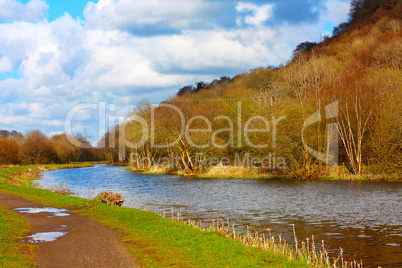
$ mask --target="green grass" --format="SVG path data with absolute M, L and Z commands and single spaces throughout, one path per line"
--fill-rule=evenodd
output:
M 30 227 L 23 217 L 19 216 L 18 213 L 11 211 L 5 209 L 4 207 L 0 206 L 0 267 L 34 267 L 33 262 L 33 258 L 36 248 L 36 246 L 32 244 L 24 244 L 19 241 L 30 231 Z
M 0 182 L 3 182 L 20 186 L 27 187 L 31 186 L 31 182 L 39 177 L 38 173 L 45 170 L 49 170 L 66 169 L 72 168 L 93 167 L 92 163 L 85 162 L 83 163 L 61 164 L 60 165 L 54 164 L 40 165 L 18 166 L 13 166 L 0 168 Z
M 99 223 L 114 229 L 122 234 L 121 240 L 127 248 L 143 267 L 253 267 L 308 267 L 308 265 L 298 261 L 291 261 L 285 256 L 276 254 L 256 248 L 244 246 L 238 241 L 225 238 L 216 232 L 205 232 L 187 225 L 169 220 L 150 212 L 146 212 L 131 208 L 119 207 L 97 203 L 90 200 L 53 193 L 46 190 L 0 183 L 0 191 L 13 194 L 51 206 L 69 209 L 73 212 L 89 217 Z M 16 238 L 14 234 L 10 236 Z

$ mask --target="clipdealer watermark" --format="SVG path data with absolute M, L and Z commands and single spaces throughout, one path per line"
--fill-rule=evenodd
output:
M 252 156 L 248 153 L 241 155 L 239 153 L 235 153 L 233 159 L 228 157 L 204 157 L 204 154 L 195 153 L 193 163 L 195 168 L 206 168 L 214 166 L 230 166 L 252 168 L 258 168 L 274 170 L 286 169 L 286 162 L 285 158 L 278 156 L 274 153 L 271 152 L 265 156 L 261 157 Z M 182 166 L 180 162 L 182 159 L 176 154 L 172 153 L 168 156 L 156 157 L 145 157 L 139 154 L 134 153 L 129 156 L 131 157 L 130 162 L 135 162 L 137 167 L 141 169 L 148 169 L 154 166 L 167 166 L 174 169 L 178 169 Z
M 106 106 L 106 102 L 78 104 L 70 109 L 65 118 L 65 132 L 70 142 L 77 147 L 89 149 L 90 145 L 75 138 L 73 132 L 73 123 L 74 117 L 77 113 L 87 110 L 98 111 L 98 148 L 105 148 L 105 142 L 101 142 L 107 125 L 113 126 L 115 122 L 119 121 L 118 145 L 114 134 L 109 136 L 108 144 L 112 147 L 118 146 L 120 160 L 126 160 L 126 148 L 136 149 L 140 148 L 148 142 L 153 149 L 165 149 L 174 147 L 184 139 L 193 149 L 200 149 L 215 148 L 220 149 L 229 148 L 241 148 L 244 142 L 248 147 L 255 149 L 276 148 L 277 144 L 277 130 L 280 122 L 286 120 L 285 116 L 267 118 L 256 114 L 243 123 L 242 104 L 239 100 L 237 104 L 237 114 L 234 120 L 225 115 L 216 116 L 211 120 L 201 114 L 188 119 L 178 107 L 170 104 L 151 105 L 150 122 L 137 115 L 127 116 L 108 115 L 109 112 L 114 112 L 117 107 L 113 104 Z M 193 156 L 196 165 L 207 165 L 212 166 L 217 164 L 250 167 L 259 167 L 273 169 L 281 169 L 286 168 L 286 160 L 272 152 L 263 157 L 251 157 L 249 153 L 242 156 L 236 153 L 232 159 L 226 158 L 209 157 L 205 159 L 201 153 Z M 305 131 L 307 127 L 323 120 L 319 110 L 304 122 L 301 132 L 303 146 L 312 156 L 325 163 L 332 166 L 338 166 L 338 132 L 336 122 L 328 123 L 326 129 L 326 147 L 325 152 L 320 152 L 309 147 L 306 142 Z M 157 122 L 154 111 L 158 108 L 168 109 L 178 115 L 180 131 L 175 140 L 165 144 L 155 144 L 155 131 Z M 142 164 L 145 169 L 151 165 L 169 165 L 175 167 L 180 160 L 179 156 L 173 155 L 149 159 L 143 156 L 133 154 L 137 161 Z M 142 138 L 135 143 L 129 141 L 126 137 L 126 126 L 135 122 L 141 127 Z M 325 106 L 326 120 L 334 120 L 338 115 L 338 101 Z M 251 141 L 249 136 L 254 133 L 268 133 L 270 137 L 264 144 L 256 144 Z M 195 143 L 191 136 L 192 133 L 210 134 L 210 140 L 204 144 Z M 229 138 L 226 143 L 222 144 L 217 141 L 217 136 L 222 133 L 228 133 Z M 212 124 L 217 121 L 226 122 L 227 127 L 219 129 L 213 129 Z M 204 123 L 204 128 L 191 128 L 195 121 Z M 262 124 L 263 128 L 252 128 L 254 122 Z

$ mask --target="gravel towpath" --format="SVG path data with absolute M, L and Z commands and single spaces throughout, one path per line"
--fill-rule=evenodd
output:
M 119 240 L 119 234 L 115 231 L 99 224 L 85 217 L 55 208 L 51 208 L 47 207 L 42 204 L 16 196 L 0 192 L 0 204 L 7 209 L 16 211 L 27 220 L 33 231 L 32 235 L 27 237 L 26 242 L 30 243 L 34 242 L 38 244 L 39 250 L 36 262 L 37 267 L 135 267 L 140 267 L 136 261 L 129 253 Z

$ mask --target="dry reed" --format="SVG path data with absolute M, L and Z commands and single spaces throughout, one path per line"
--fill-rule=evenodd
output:
M 64 180 L 59 182 L 59 185 L 56 186 L 51 188 L 48 188 L 46 189 L 52 192 L 59 193 L 65 195 L 70 195 L 75 193 L 67 186 L 66 181 L 67 180 Z
M 324 240 L 321 241 L 321 248 L 317 250 L 314 237 L 308 238 L 304 241 L 299 241 L 296 235 L 295 227 L 293 224 L 294 242 L 294 246 L 289 243 L 279 235 L 278 236 L 272 235 L 270 229 L 268 229 L 268 235 L 250 231 L 248 225 L 245 233 L 237 232 L 235 228 L 235 224 L 230 225 L 229 220 L 220 222 L 212 219 L 211 224 L 207 228 L 201 221 L 187 220 L 184 219 L 181 212 L 175 213 L 171 207 L 170 216 L 170 220 L 183 223 L 206 232 L 217 232 L 224 237 L 240 241 L 243 245 L 251 247 L 257 247 L 268 251 L 272 251 L 276 254 L 281 254 L 285 255 L 291 260 L 300 260 L 305 262 L 313 267 L 322 268 L 363 268 L 362 259 L 360 262 L 354 261 L 345 261 L 342 248 L 336 258 L 331 259 L 326 249 Z M 158 212 L 159 216 L 166 218 L 166 211 Z
M 260 174 L 261 174 L 261 170 L 258 168 L 247 167 L 235 166 L 227 166 L 219 164 L 208 169 L 203 175 L 210 177 L 231 176 L 237 177 L 246 176 L 256 176 Z

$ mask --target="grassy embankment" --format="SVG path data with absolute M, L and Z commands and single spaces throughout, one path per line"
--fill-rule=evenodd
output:
M 51 206 L 68 209 L 74 212 L 88 217 L 123 234 L 121 240 L 127 247 L 130 253 L 145 267 L 164 267 L 168 266 L 183 267 L 258 267 L 262 266 L 283 267 L 308 267 L 308 265 L 300 261 L 290 260 L 283 254 L 276 254 L 272 251 L 253 247 L 246 247 L 241 242 L 225 238 L 217 231 L 205 232 L 182 223 L 169 220 L 152 213 L 130 208 L 122 208 L 98 203 L 94 201 L 60 194 L 37 188 L 27 187 L 32 179 L 36 179 L 40 170 L 64 168 L 69 166 L 53 166 L 8 167 L 0 170 L 0 191 L 13 194 Z M 12 266 L 14 260 L 22 261 L 19 266 L 29 266 L 32 262 L 32 254 L 28 251 L 14 250 L 10 247 L 17 247 L 21 248 L 28 246 L 17 242 L 25 234 L 29 231 L 27 224 L 17 214 L 0 210 L 3 221 L 0 221 L 0 230 L 7 229 L 6 241 L 1 237 L 0 253 L 5 262 L 3 266 Z M 20 224 L 9 224 L 12 219 Z
M 25 166 L 8 166 L 0 167 L 0 183 L 6 183 L 24 187 L 28 187 L 32 186 L 32 180 L 39 179 L 39 173 L 43 171 L 62 169 L 80 168 L 87 167 L 92 167 L 94 164 L 87 162 L 82 163 L 62 164 L 35 165 Z

